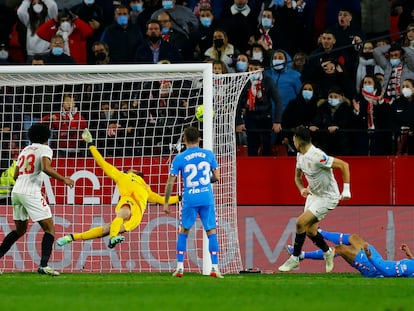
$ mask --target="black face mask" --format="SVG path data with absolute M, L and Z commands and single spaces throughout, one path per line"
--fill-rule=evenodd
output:
M 215 39 L 214 38 L 213 43 L 216 48 L 221 48 L 224 44 L 224 40 L 222 39 Z
M 159 36 L 152 35 L 148 37 L 151 42 L 154 43 L 155 43 L 161 39 L 161 37 Z
M 368 60 L 369 59 L 373 59 L 373 53 L 362 53 L 362 55 L 361 56 L 366 59 Z
M 98 52 L 95 56 L 96 61 L 104 61 L 106 58 L 107 57 L 105 53 L 103 52 Z

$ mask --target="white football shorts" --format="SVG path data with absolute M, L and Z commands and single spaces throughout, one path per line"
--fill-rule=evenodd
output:
M 335 209 L 339 202 L 340 201 L 336 199 L 332 199 L 324 197 L 317 196 L 312 194 L 313 195 L 308 195 L 305 204 L 304 211 L 309 210 L 319 221 L 323 219 L 329 211 Z
M 35 195 L 31 195 L 16 193 L 12 193 L 13 219 L 16 220 L 24 221 L 30 218 L 33 222 L 37 222 L 41 220 L 47 219 L 52 217 L 51 210 L 47 202 L 40 193 Z

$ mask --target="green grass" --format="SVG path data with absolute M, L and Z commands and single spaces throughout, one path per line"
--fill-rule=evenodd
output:
M 414 310 L 414 279 L 393 278 L 383 279 L 370 279 L 361 277 L 358 273 L 306 274 L 268 274 L 226 275 L 225 279 L 217 279 L 188 272 L 182 279 L 172 278 L 170 274 L 164 273 L 92 274 L 63 274 L 58 277 L 43 276 L 33 273 L 6 273 L 0 276 L 0 310 L 9 311 L 20 310 L 87 311 L 98 310 L 102 311 L 145 310 L 189 310 L 232 310 L 241 311 L 245 310 L 310 311 L 315 310 L 356 311 L 360 310 L 379 311 L 407 311 Z

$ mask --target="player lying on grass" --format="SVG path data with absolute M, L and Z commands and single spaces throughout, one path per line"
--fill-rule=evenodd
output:
M 350 234 L 338 232 L 330 232 L 319 229 L 318 230 L 325 239 L 338 245 L 335 246 L 335 255 L 340 256 L 353 267 L 360 272 L 362 276 L 369 277 L 414 277 L 414 257 L 409 248 L 406 244 L 402 244 L 400 248 L 409 259 L 404 259 L 400 261 L 387 261 L 383 260 L 380 254 L 373 246 L 368 244 L 363 238 L 356 234 Z M 323 253 L 320 249 L 313 251 L 303 251 L 300 255 L 300 260 L 307 259 L 323 260 Z M 290 255 L 293 251 L 293 246 L 288 245 L 287 250 Z M 369 251 L 371 259 L 365 254 Z M 395 273 L 400 270 L 399 274 Z M 398 270 L 395 269 L 399 266 Z
M 375 248 L 367 243 L 364 243 L 364 251 L 370 262 L 384 277 L 414 277 L 414 257 L 409 248 L 406 244 L 402 244 L 400 248 L 404 251 L 406 255 L 409 259 L 404 259 L 396 261 L 384 260 L 378 252 L 376 252 Z
M 81 136 L 88 145 L 91 153 L 97 163 L 107 175 L 117 184 L 120 196 L 120 198 L 115 208 L 116 217 L 110 223 L 103 226 L 93 228 L 85 232 L 69 234 L 57 240 L 57 245 L 62 246 L 77 240 L 86 240 L 103 237 L 109 235 L 109 242 L 108 247 L 112 249 L 115 245 L 124 241 L 126 237 L 119 235 L 133 230 L 140 224 L 148 202 L 153 203 L 164 204 L 164 197 L 152 191 L 150 187 L 145 181 L 142 174 L 136 171 L 131 169 L 126 172 L 122 172 L 112 165 L 106 162 L 95 146 L 92 142 L 92 136 L 88 129 L 85 129 Z M 167 203 L 172 204 L 176 204 L 179 200 L 179 196 L 171 196 Z

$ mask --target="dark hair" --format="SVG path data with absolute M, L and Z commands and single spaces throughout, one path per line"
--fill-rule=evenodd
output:
M 264 67 L 262 62 L 260 60 L 254 59 L 250 59 L 249 61 L 249 65 L 255 66 L 259 66 L 263 68 Z
M 344 96 L 344 93 L 341 87 L 337 85 L 335 85 L 331 87 L 328 91 L 328 96 L 331 93 L 335 93 L 340 95 L 343 96 Z
M 190 126 L 184 130 L 184 137 L 185 137 L 187 142 L 190 143 L 197 143 L 199 138 L 200 138 L 200 134 L 197 128 L 195 127 Z
M 162 25 L 160 21 L 156 19 L 151 19 L 147 21 L 146 26 L 146 30 L 148 30 L 148 26 L 151 24 L 158 24 L 160 28 L 160 30 L 162 29 Z
M 400 51 L 401 52 L 401 56 L 404 56 L 405 54 L 405 52 L 401 45 L 398 43 L 395 42 L 391 44 L 389 49 L 388 52 L 388 53 L 396 51 Z
M 33 55 L 33 56 L 32 60 L 41 61 L 39 60 L 45 61 L 45 59 L 44 55 L 40 54 L 37 54 Z
M 227 65 L 222 61 L 221 60 L 213 59 L 212 62 L 213 67 L 216 63 L 216 65 L 220 65 L 222 69 L 223 73 L 222 71 L 223 74 L 228 73 Z
M 38 143 L 42 144 L 46 142 L 47 142 L 51 135 L 51 132 L 49 128 L 46 124 L 38 123 L 36 123 L 31 126 L 28 131 L 28 135 L 29 139 L 32 143 Z
M 350 13 L 348 14 L 353 15 L 353 10 L 349 7 L 341 7 L 338 12 L 340 11 L 344 11 Z
M 371 78 L 374 82 L 374 87 L 377 91 L 377 94 L 378 96 L 381 91 L 381 85 L 378 79 L 378 78 L 374 77 L 376 76 L 371 74 L 366 74 L 361 80 L 359 86 L 360 89 L 362 89 L 364 85 L 364 82 L 365 78 Z
M 58 15 L 58 20 L 60 23 L 61 18 L 67 18 L 72 21 L 72 14 L 71 14 L 69 9 L 65 8 L 61 10 L 59 10 Z
M 92 50 L 95 51 L 95 47 L 101 45 L 102 45 L 107 52 L 109 52 L 109 47 L 107 43 L 102 41 L 95 41 L 92 45 Z
M 299 144 L 307 144 L 311 142 L 311 134 L 309 129 L 302 125 L 295 127 L 292 131 L 295 137 L 299 140 Z

